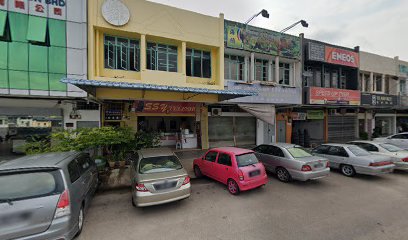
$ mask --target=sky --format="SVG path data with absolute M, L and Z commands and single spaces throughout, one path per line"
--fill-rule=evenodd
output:
M 269 20 L 260 16 L 252 21 L 250 25 L 278 31 L 304 18 L 309 24 L 309 28 L 304 28 L 299 25 L 286 33 L 296 35 L 304 33 L 306 38 L 315 39 L 333 44 L 352 48 L 360 45 L 360 50 L 390 57 L 399 56 L 401 60 L 408 61 L 408 0 L 150 0 L 152 1 L 212 16 L 219 16 L 219 13 L 224 13 L 224 18 L 232 21 L 244 22 L 262 9 L 266 9 L 270 15 Z

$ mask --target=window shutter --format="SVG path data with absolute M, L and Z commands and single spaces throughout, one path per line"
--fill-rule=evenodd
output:
M 29 16 L 29 20 L 27 34 L 27 39 L 28 41 L 44 43 L 46 39 L 47 19 L 42 17 L 34 16 Z
M 3 11 L 0 11 L 0 37 L 3 37 L 5 33 L 5 29 L 7 18 L 7 12 Z

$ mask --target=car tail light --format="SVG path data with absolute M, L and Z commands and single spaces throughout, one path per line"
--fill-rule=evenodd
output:
M 239 180 L 242 181 L 244 180 L 244 175 L 242 171 L 240 169 L 239 172 Z
M 326 168 L 330 168 L 330 162 L 328 160 L 326 163 Z
M 135 187 L 137 191 L 142 192 L 148 192 L 148 190 L 143 183 L 136 184 L 136 187 Z
M 186 184 L 190 183 L 190 177 L 188 176 L 186 176 L 184 180 L 182 185 L 186 185 Z
M 60 196 L 59 200 L 57 204 L 57 208 L 55 213 L 54 218 L 58 218 L 69 215 L 71 213 L 70 208 L 70 201 L 69 194 L 68 190 L 65 190 Z
M 394 164 L 390 161 L 384 161 L 382 162 L 370 163 L 369 166 L 375 167 L 379 167 Z
M 312 171 L 312 168 L 308 165 L 303 165 L 301 169 L 301 171 L 305 171 L 304 172 L 308 171 Z
M 408 162 L 408 158 L 404 158 L 403 157 L 402 162 Z

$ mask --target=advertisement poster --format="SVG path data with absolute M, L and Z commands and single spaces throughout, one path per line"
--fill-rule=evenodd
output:
M 341 65 L 358 68 L 359 66 L 359 54 L 355 52 L 349 51 L 342 49 L 326 46 L 325 49 L 325 59 L 327 63 L 338 64 L 336 65 Z
M 225 38 L 226 46 L 230 48 L 241 49 L 248 51 L 281 56 L 291 58 L 300 59 L 301 53 L 300 38 L 298 37 L 269 30 L 254 27 L 249 25 L 245 26 L 244 24 L 229 21 L 225 21 Z
M 172 114 L 193 114 L 193 116 L 196 112 L 196 103 L 188 102 L 175 102 L 155 101 L 135 101 L 133 104 L 132 111 L 138 113 L 149 113 Z
M 309 87 L 309 104 L 319 104 L 323 105 L 327 104 L 336 105 L 349 105 L 356 106 L 360 105 L 361 99 L 361 95 L 360 91 L 355 90 L 335 89 L 329 88 Z

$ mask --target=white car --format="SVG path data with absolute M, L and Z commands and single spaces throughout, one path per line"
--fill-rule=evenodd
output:
M 372 139 L 376 142 L 383 142 L 392 144 L 406 150 L 408 150 L 408 132 L 403 132 L 405 133 L 401 133 L 395 134 L 387 137 L 383 137 Z
M 408 151 L 391 144 L 371 141 L 362 141 L 358 140 L 360 141 L 353 141 L 349 143 L 355 145 L 356 145 L 374 154 L 386 156 L 389 156 L 396 166 L 395 170 L 396 169 L 401 170 L 408 170 Z

